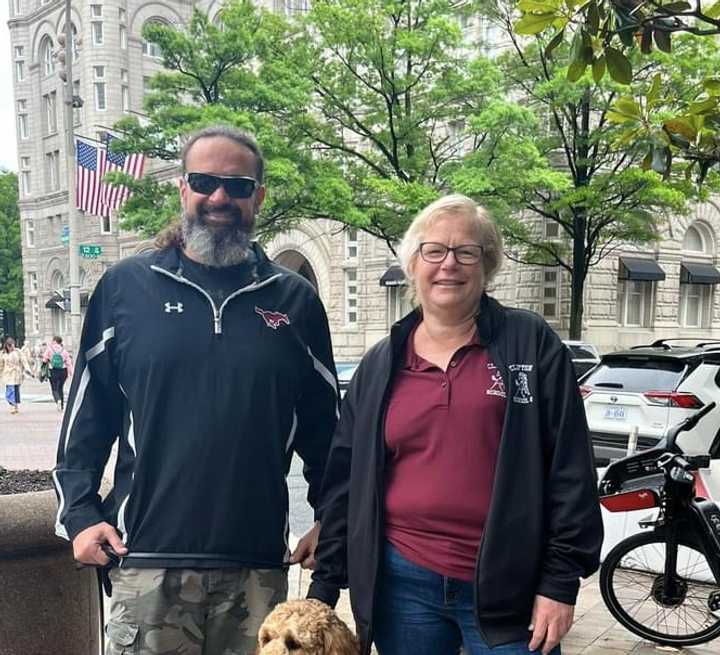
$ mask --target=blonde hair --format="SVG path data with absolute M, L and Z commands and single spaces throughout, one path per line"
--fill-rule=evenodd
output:
M 484 284 L 483 289 L 486 289 L 501 267 L 503 250 L 500 231 L 492 220 L 487 210 L 477 204 L 470 198 L 461 194 L 451 194 L 438 199 L 426 207 L 415 217 L 405 233 L 398 247 L 398 255 L 401 266 L 408 282 L 410 299 L 417 304 L 417 293 L 412 269 L 419 252 L 419 247 L 425 235 L 438 219 L 453 216 L 471 223 L 478 242 L 483 248 L 481 260 Z

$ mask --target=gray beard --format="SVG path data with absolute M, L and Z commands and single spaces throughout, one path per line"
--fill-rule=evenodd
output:
M 253 234 L 240 227 L 233 227 L 222 230 L 213 229 L 204 224 L 201 217 L 191 218 L 183 212 L 181 227 L 185 246 L 192 254 L 194 259 L 205 265 L 215 267 L 224 267 L 237 265 L 246 261 L 252 252 L 251 238 Z

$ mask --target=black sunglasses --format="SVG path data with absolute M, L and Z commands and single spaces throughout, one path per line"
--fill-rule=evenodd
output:
M 243 176 L 220 176 L 204 173 L 192 172 L 186 174 L 185 178 L 192 191 L 204 195 L 211 195 L 222 185 L 226 193 L 230 198 L 239 199 L 249 199 L 260 185 L 254 178 Z

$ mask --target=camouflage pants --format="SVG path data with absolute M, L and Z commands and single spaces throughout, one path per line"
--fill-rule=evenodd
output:
M 105 655 L 252 655 L 255 651 L 258 631 L 265 617 L 276 604 L 285 600 L 287 595 L 287 574 L 284 570 L 222 569 L 129 569 L 113 569 L 110 573 L 113 589 L 106 631 Z

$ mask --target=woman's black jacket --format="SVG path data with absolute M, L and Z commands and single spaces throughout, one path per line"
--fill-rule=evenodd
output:
M 477 556 L 475 580 L 475 609 L 478 628 L 489 646 L 526 639 L 535 594 L 574 605 L 581 579 L 597 570 L 603 533 L 592 453 L 583 406 L 567 348 L 541 317 L 529 311 L 506 308 L 484 295 L 477 321 L 479 337 L 502 374 L 507 395 L 506 408 L 489 515 Z M 334 606 L 341 588 L 349 586 L 351 603 L 364 653 L 369 653 L 372 636 L 372 617 L 383 548 L 384 416 L 394 375 L 403 360 L 405 343 L 420 315 L 415 311 L 393 326 L 390 336 L 368 351 L 354 376 L 344 400 L 323 483 L 322 522 L 316 568 L 308 595 Z

